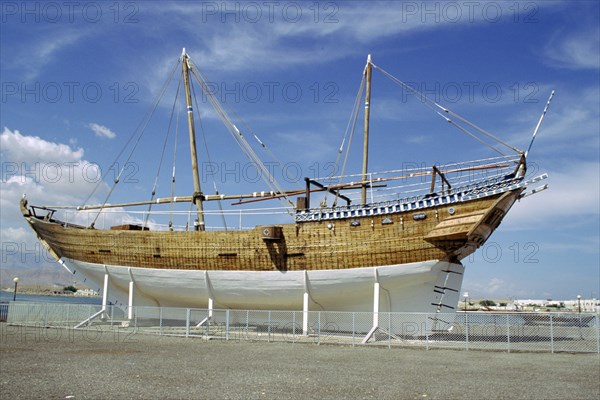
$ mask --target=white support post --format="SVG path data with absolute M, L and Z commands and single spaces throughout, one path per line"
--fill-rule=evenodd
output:
M 307 271 L 305 269 L 304 274 L 304 283 L 303 306 L 303 311 L 302 334 L 304 336 L 308 336 L 308 328 L 309 306 L 309 302 L 310 296 L 308 287 L 309 283 Z
M 373 327 L 378 327 L 379 325 L 379 304 L 380 290 L 380 286 L 379 282 L 375 282 L 374 285 L 374 289 L 373 310 Z
M 374 270 L 374 276 L 375 280 L 373 290 L 373 325 L 371 329 L 363 339 L 361 343 L 366 344 L 370 338 L 374 335 L 377 330 L 379 330 L 379 308 L 380 286 L 378 276 L 378 272 L 376 268 Z
M 309 301 L 309 296 L 308 292 L 305 291 L 303 297 L 303 314 L 302 331 L 302 335 L 304 336 L 308 336 L 308 323 Z
M 101 319 L 105 320 L 106 316 L 104 313 L 105 312 L 107 308 L 108 298 L 108 284 L 109 276 L 108 271 L 109 270 L 105 269 L 104 282 L 103 286 L 102 307 L 102 312 Z
M 212 289 L 209 278 L 208 271 L 204 271 L 204 275 L 206 288 L 208 299 L 208 316 L 201 321 L 195 326 L 198 327 L 202 326 L 206 324 L 211 320 L 213 316 L 214 300 Z
M 129 288 L 128 307 L 128 319 L 131 320 L 133 319 L 133 308 L 134 288 L 134 282 L 130 280 L 129 284 Z
M 102 308 L 105 309 L 106 309 L 108 300 L 108 283 L 109 275 L 107 271 L 104 276 L 103 292 L 102 301 Z
M 106 312 L 108 300 L 108 282 L 109 276 L 108 271 L 105 266 L 104 284 L 103 286 L 102 305 L 101 310 L 91 316 L 85 320 L 76 325 L 73 329 L 77 329 L 84 325 L 88 324 L 94 319 L 100 317 L 103 321 L 106 317 Z
M 208 294 L 208 310 L 209 308 L 208 318 L 211 319 L 213 315 L 214 298 L 212 290 L 212 285 L 211 285 L 209 276 L 208 271 L 204 271 L 204 272 L 206 287 Z

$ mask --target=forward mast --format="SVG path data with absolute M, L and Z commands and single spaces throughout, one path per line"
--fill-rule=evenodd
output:
M 205 231 L 205 224 L 203 204 L 203 196 L 200 183 L 198 168 L 198 162 L 196 144 L 194 118 L 190 84 L 189 69 L 190 71 L 189 59 L 184 47 L 182 54 L 182 69 L 186 100 L 186 104 L 188 125 L 191 157 L 191 164 L 193 177 L 194 191 L 192 199 L 197 209 L 197 219 L 195 225 L 196 230 Z
M 367 201 L 367 186 L 368 160 L 369 134 L 370 105 L 371 91 L 371 80 L 372 72 L 371 55 L 369 54 L 367 58 L 367 63 L 364 72 L 366 80 L 365 99 L 364 124 L 363 151 L 362 180 L 363 182 L 361 192 L 361 204 L 365 205 Z

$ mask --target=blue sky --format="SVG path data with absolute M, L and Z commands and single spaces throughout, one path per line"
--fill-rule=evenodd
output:
M 302 176 L 328 175 L 346 127 L 368 53 L 372 54 L 374 63 L 515 146 L 525 149 L 551 90 L 557 91 L 529 158 L 530 166 L 548 174 L 551 189 L 518 202 L 485 246 L 464 262 L 467 268 L 463 289 L 475 297 L 569 299 L 578 295 L 598 297 L 600 289 L 599 254 L 599 160 L 600 52 L 599 3 L 595 1 L 338 2 L 130 2 L 3 2 L 0 40 L 2 93 L 0 121 L 2 153 L 1 210 L 2 268 L 46 267 L 51 263 L 37 254 L 35 239 L 18 213 L 17 202 L 24 192 L 33 204 L 82 204 L 97 183 L 98 170 L 114 178 L 111 164 L 149 108 L 184 47 L 228 107 L 270 147 L 277 159 L 266 157 L 285 189 L 300 186 Z M 454 128 L 374 72 L 373 85 L 370 168 L 375 170 L 467 160 L 495 155 Z M 170 87 L 135 155 L 125 164 L 124 178 L 110 202 L 149 199 L 172 105 L 174 87 Z M 202 96 L 197 97 L 217 187 L 223 193 L 268 189 L 255 183 L 247 162 Z M 183 128 L 178 139 L 177 195 L 190 195 L 191 179 L 186 162 L 188 151 Z M 169 197 L 173 147 L 169 141 L 158 193 Z M 203 141 L 199 139 L 203 184 L 207 192 L 213 191 Z M 348 172 L 360 172 L 360 138 L 356 139 Z M 109 186 L 101 182 L 91 202 L 101 201 Z

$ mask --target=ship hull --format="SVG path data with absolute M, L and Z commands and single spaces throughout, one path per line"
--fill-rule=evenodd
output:
M 382 206 L 363 215 L 332 219 L 323 218 L 312 221 L 276 226 L 260 226 L 254 229 L 237 231 L 161 231 L 88 229 L 30 215 L 24 206 L 23 212 L 40 240 L 56 259 L 62 258 L 103 265 L 119 265 L 137 268 L 188 270 L 276 272 L 280 273 L 325 270 L 341 270 L 374 266 L 393 266 L 433 260 L 459 260 L 469 255 L 487 240 L 518 197 L 520 189 L 491 195 L 480 199 L 429 206 L 422 201 L 424 209 L 413 208 L 408 211 L 383 213 L 391 207 Z
M 365 67 L 365 155 L 361 181 L 355 182 L 356 176 L 327 178 L 328 185 L 305 177 L 305 189 L 234 195 L 209 195 L 202 193 L 198 171 L 190 73 L 206 88 L 205 83 L 184 51 L 180 59 L 185 93 L 194 184 L 194 194 L 183 199 L 152 197 L 151 201 L 110 204 L 76 207 L 79 211 L 99 210 L 89 227 L 55 219 L 53 207 L 28 207 L 26 198 L 21 200 L 21 212 L 48 252 L 76 275 L 81 273 L 83 282 L 103 293 L 103 301 L 127 307 L 136 306 L 273 310 L 303 310 L 441 313 L 454 310 L 458 302 L 464 269 L 460 261 L 484 244 L 528 185 L 541 177 L 525 181 L 525 154 L 518 151 L 518 158 L 504 156 L 470 162 L 367 174 L 371 64 L 370 56 Z M 231 199 L 241 204 L 283 197 L 287 199 L 286 207 L 294 222 L 280 225 L 272 209 L 263 209 L 270 217 L 268 224 L 245 230 L 241 229 L 212 231 L 206 227 L 204 202 Z M 172 207 L 165 230 L 160 230 L 159 222 L 149 230 L 148 219 L 143 225 L 127 224 L 98 228 L 95 224 L 104 208 L 133 207 L 190 202 L 196 206 L 195 229 L 178 230 L 173 228 Z M 236 140 L 253 161 L 258 157 L 214 97 L 205 91 Z M 325 197 L 318 207 L 311 206 L 311 192 L 335 195 L 329 207 Z M 343 193 L 359 189 L 362 195 L 359 205 Z M 277 188 L 265 166 L 258 163 L 270 187 Z M 163 225 L 167 222 L 164 214 L 156 219 Z M 288 198 L 299 195 L 295 206 Z M 460 118 L 489 137 L 493 136 Z M 46 216 L 37 215 L 35 210 L 47 212 Z
M 91 287 L 103 291 L 105 276 L 107 280 L 106 299 L 119 307 L 134 306 L 207 308 L 211 298 L 215 309 L 274 310 L 303 310 L 304 293 L 308 294 L 310 310 L 345 311 L 373 311 L 375 284 L 379 284 L 379 312 L 436 312 L 441 307 L 446 311 L 452 311 L 456 306 L 462 282 L 464 267 L 459 263 L 435 260 L 388 266 L 378 266 L 340 270 L 288 271 L 233 271 L 185 270 L 138 268 L 84 262 L 63 258 L 64 265 L 79 279 Z
M 76 226 L 30 213 L 24 200 L 21 205 L 23 214 L 48 251 L 75 275 L 75 279 L 103 293 L 105 301 L 122 307 L 141 306 L 261 310 L 295 310 L 409 312 L 434 313 L 454 311 L 458 303 L 464 269 L 460 261 L 484 244 L 519 196 L 527 181 L 466 200 L 454 195 L 445 203 L 435 197 L 399 206 L 408 208 L 399 211 L 388 205 L 358 210 L 359 215 L 347 215 L 352 209 L 331 215 L 319 214 L 320 219 L 278 226 L 258 227 L 254 230 L 218 232 L 99 230 Z

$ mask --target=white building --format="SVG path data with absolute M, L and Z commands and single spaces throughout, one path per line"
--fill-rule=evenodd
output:
M 88 296 L 98 296 L 99 294 L 99 293 L 91 289 L 87 288 L 85 289 L 80 289 L 75 292 L 74 295 L 79 296 L 87 297 Z
M 588 299 L 580 298 L 582 299 L 568 300 L 564 301 L 565 307 L 575 311 L 579 311 L 579 305 L 581 308 L 581 312 L 596 312 L 594 313 L 600 312 L 600 301 L 594 298 Z
M 600 301 L 594 298 L 590 299 L 582 299 L 566 300 L 542 300 L 536 299 L 514 300 L 514 305 L 517 310 L 541 310 L 550 307 L 554 307 L 558 310 L 562 310 L 579 311 L 579 305 L 581 308 L 581 312 L 590 312 L 595 313 L 600 312 Z

